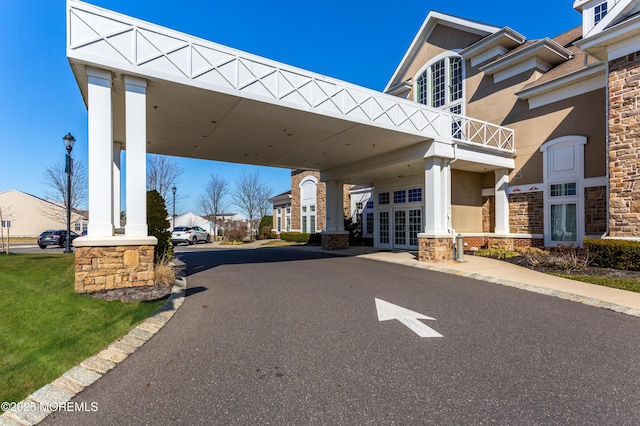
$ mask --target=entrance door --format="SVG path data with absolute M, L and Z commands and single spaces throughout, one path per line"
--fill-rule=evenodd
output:
M 393 248 L 404 249 L 418 249 L 418 241 L 417 234 L 421 232 L 422 226 L 422 210 L 419 208 L 411 208 L 407 209 L 394 209 L 393 214 Z

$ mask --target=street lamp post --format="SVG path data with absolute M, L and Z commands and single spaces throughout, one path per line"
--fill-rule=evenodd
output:
M 176 186 L 173 186 L 172 188 L 173 200 L 173 216 L 172 214 L 173 222 L 173 229 L 175 229 L 175 220 L 176 216 L 175 205 L 176 197 L 175 199 L 176 194 L 176 190 L 177 190 Z
M 71 246 L 71 185 L 72 167 L 71 152 L 75 143 L 75 138 L 69 133 L 63 137 L 63 141 L 67 151 L 66 162 L 67 184 L 67 229 L 65 241 L 65 248 L 64 253 L 72 253 Z

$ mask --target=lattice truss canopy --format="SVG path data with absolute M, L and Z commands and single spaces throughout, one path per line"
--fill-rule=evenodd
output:
M 126 146 L 124 127 L 124 75 L 147 79 L 148 152 L 180 156 L 283 167 L 326 170 L 433 140 L 465 142 L 463 132 L 452 134 L 460 120 L 442 111 L 272 61 L 76 1 L 69 0 L 67 13 L 68 27 L 67 54 L 86 103 L 87 97 L 86 66 L 112 71 L 113 82 L 114 138 Z M 468 142 L 501 155 L 513 153 L 513 131 L 498 126 L 478 122 L 477 127 L 492 127 L 490 134 L 506 134 L 499 142 L 479 140 L 477 132 Z M 465 126 L 469 127 L 470 119 L 464 118 Z M 371 180 L 371 174 L 361 180 Z

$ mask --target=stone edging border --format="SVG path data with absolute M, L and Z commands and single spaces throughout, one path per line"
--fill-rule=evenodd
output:
M 15 405 L 23 410 L 6 411 L 0 417 L 0 426 L 29 426 L 36 425 L 53 412 L 49 408 L 54 408 L 65 404 L 84 389 L 95 382 L 134 352 L 160 330 L 173 316 L 184 300 L 187 282 L 185 276 L 177 278 L 167 302 L 159 308 L 147 319 L 133 329 L 125 336 L 114 342 L 95 355 L 86 359 L 53 381 L 34 392 Z

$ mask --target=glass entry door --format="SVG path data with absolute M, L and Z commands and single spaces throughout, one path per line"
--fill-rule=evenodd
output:
M 393 248 L 404 249 L 418 249 L 418 241 L 417 234 L 421 232 L 422 226 L 422 210 L 419 208 L 415 209 L 395 209 L 393 212 Z

